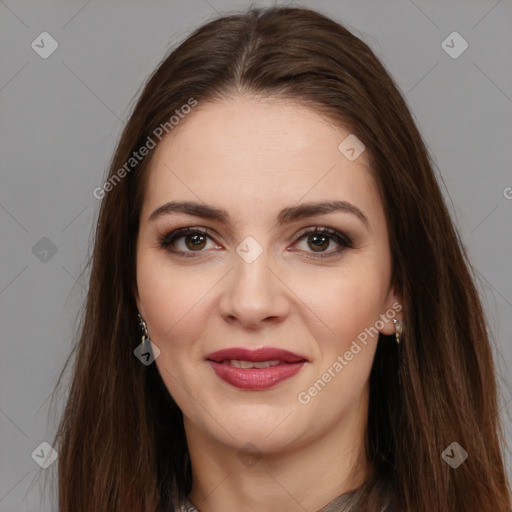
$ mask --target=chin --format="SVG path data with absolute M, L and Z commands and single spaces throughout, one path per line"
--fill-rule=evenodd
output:
M 306 436 L 301 431 L 296 419 L 292 419 L 289 408 L 285 410 L 281 408 L 271 413 L 267 410 L 263 413 L 260 407 L 254 406 L 243 411 L 224 416 L 225 420 L 221 422 L 225 430 L 217 424 L 213 425 L 209 421 L 212 436 L 216 438 L 223 443 L 239 449 L 249 444 L 253 445 L 263 453 L 277 452 L 295 445 L 300 444 L 300 440 Z

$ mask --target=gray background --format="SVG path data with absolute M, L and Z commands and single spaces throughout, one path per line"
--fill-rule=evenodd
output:
M 58 462 L 43 471 L 30 455 L 42 442 L 52 440 L 57 420 L 49 415 L 50 393 L 72 345 L 77 315 L 87 287 L 87 273 L 82 272 L 90 252 L 91 233 L 99 204 L 92 191 L 101 183 L 135 94 L 165 53 L 192 30 L 218 13 L 248 7 L 250 3 L 219 0 L 163 1 L 28 1 L 0 0 L 0 139 L 1 163 L 0 218 L 2 241 L 0 248 L 0 304 L 1 318 L 0 377 L 0 512 L 58 510 L 41 489 L 47 475 L 54 475 Z M 512 436 L 512 423 L 509 418 L 512 399 L 508 370 L 512 365 L 512 282 L 510 268 L 512 250 L 512 170 L 512 5 L 510 1 L 353 0 L 305 2 L 299 4 L 317 9 L 341 22 L 371 46 L 400 85 L 446 184 L 446 197 L 478 275 L 478 282 L 496 341 L 496 357 L 502 374 L 500 401 L 508 439 Z M 43 60 L 30 44 L 46 30 L 60 45 L 51 56 Z M 440 44 L 455 30 L 470 44 L 458 58 L 452 58 Z

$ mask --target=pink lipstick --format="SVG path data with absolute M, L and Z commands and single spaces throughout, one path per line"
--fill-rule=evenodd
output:
M 297 374 L 309 361 L 303 356 L 286 350 L 269 347 L 264 347 L 256 350 L 251 350 L 244 348 L 234 348 L 224 349 L 207 355 L 206 360 L 218 377 L 234 387 L 250 390 L 260 390 L 269 388 Z

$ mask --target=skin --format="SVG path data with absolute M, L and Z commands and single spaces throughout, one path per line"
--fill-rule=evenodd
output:
M 365 152 L 351 162 L 337 148 L 349 133 L 310 108 L 286 101 L 241 96 L 199 106 L 169 134 L 154 151 L 140 219 L 140 229 L 137 244 L 137 287 L 134 292 L 140 313 L 146 321 L 151 340 L 162 351 L 155 362 L 168 389 L 183 412 L 194 478 L 190 500 L 203 512 L 230 510 L 243 503 L 243 511 L 316 511 L 342 493 L 359 486 L 369 471 L 363 445 L 368 412 L 369 378 L 378 336 L 374 336 L 331 380 L 308 404 L 299 403 L 298 394 L 306 391 L 344 354 L 360 333 L 383 317 L 380 332 L 394 334 L 392 318 L 381 316 L 402 298 L 391 284 L 391 259 L 385 215 L 374 180 L 370 173 Z M 206 354 L 229 347 L 259 348 L 263 346 L 279 347 L 304 355 L 309 361 L 297 375 L 269 389 L 258 391 L 236 389 L 218 378 L 205 361 Z M 325 200 L 345 200 L 358 207 L 369 220 L 369 228 L 353 213 L 338 212 L 302 219 L 283 226 L 276 225 L 276 215 L 284 207 Z M 166 214 L 149 221 L 150 214 L 167 201 L 191 200 L 226 209 L 232 220 L 230 225 L 182 213 Z M 329 227 L 353 238 L 353 247 L 336 253 L 340 245 L 333 239 L 318 248 L 313 241 L 296 236 L 313 227 Z M 215 236 L 206 237 L 198 250 L 189 237 L 176 239 L 172 248 L 161 248 L 158 239 L 181 227 L 209 228 Z M 254 262 L 248 264 L 235 250 L 248 235 L 254 238 L 264 251 Z M 254 459 L 241 459 L 247 442 L 255 447 Z M 180 257 L 166 249 L 195 253 L 196 257 Z M 330 253 L 332 257 L 312 259 L 320 253 Z

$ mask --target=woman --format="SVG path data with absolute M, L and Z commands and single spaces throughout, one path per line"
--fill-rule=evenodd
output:
M 202 26 L 164 60 L 147 83 L 121 137 L 106 182 L 94 192 L 102 201 L 97 227 L 89 290 L 67 405 L 55 440 L 59 454 L 59 499 L 61 512 L 142 511 L 300 510 L 388 512 L 509 511 L 510 497 L 504 465 L 493 360 L 486 324 L 465 252 L 448 214 L 422 138 L 395 83 L 366 44 L 337 23 L 313 11 L 299 8 L 271 8 L 218 18 Z

